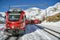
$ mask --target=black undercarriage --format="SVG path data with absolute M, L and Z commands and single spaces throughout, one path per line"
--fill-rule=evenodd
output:
M 6 35 L 11 35 L 15 36 L 20 35 L 24 35 L 25 31 L 25 30 L 13 29 L 5 29 L 4 31 Z

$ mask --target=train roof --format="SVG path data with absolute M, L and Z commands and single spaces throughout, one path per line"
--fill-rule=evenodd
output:
M 23 9 L 13 8 L 8 10 L 9 13 L 14 12 L 21 12 L 22 10 Z

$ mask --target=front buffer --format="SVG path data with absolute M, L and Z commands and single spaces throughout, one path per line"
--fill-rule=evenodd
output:
M 4 31 L 5 33 L 3 34 L 8 35 L 14 35 L 12 36 L 22 35 L 20 36 L 24 35 L 25 31 L 25 30 L 13 29 L 5 29 Z

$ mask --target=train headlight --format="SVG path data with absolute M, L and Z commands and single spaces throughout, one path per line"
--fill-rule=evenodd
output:
M 13 24 L 12 27 L 13 28 L 14 28 Z
M 9 26 L 8 29 L 10 29 Z
M 20 28 L 24 28 L 25 26 L 25 24 L 23 22 L 21 25 L 20 23 Z

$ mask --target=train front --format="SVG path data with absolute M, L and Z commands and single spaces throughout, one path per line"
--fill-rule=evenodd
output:
M 25 16 L 26 18 L 24 11 L 20 11 L 22 10 L 18 11 L 18 9 L 14 9 L 11 11 L 6 12 L 6 25 L 5 34 L 10 35 L 16 35 L 20 34 L 20 35 L 24 34 L 25 30 Z

